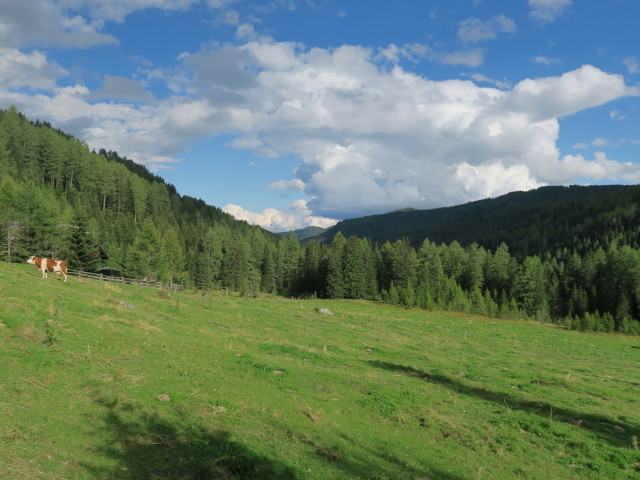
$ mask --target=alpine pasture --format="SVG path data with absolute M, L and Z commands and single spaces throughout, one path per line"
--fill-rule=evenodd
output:
M 544 324 L 406 309 L 362 301 L 298 300 L 268 297 L 249 299 L 222 292 L 173 292 L 72 278 L 66 283 L 55 277 L 45 279 L 30 265 L 0 263 L 0 478 L 23 479 L 271 479 L 636 479 L 640 474 L 640 368 L 640 338 L 631 336 L 579 333 Z M 335 315 L 319 313 L 325 307 Z

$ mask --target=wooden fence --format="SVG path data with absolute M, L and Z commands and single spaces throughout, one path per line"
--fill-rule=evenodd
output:
M 183 285 L 177 285 L 175 284 L 171 285 L 158 281 L 152 280 L 125 278 L 127 277 L 100 274 L 68 269 L 67 272 L 68 275 L 82 278 L 86 278 L 94 280 L 134 285 L 162 289 L 167 289 L 176 291 L 184 289 Z

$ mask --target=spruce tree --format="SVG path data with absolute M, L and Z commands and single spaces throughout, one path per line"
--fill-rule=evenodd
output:
M 99 268 L 101 259 L 98 246 L 90 230 L 89 224 L 89 220 L 83 213 L 77 213 L 73 224 L 69 249 L 68 262 L 68 267 L 72 269 L 90 272 L 94 272 Z

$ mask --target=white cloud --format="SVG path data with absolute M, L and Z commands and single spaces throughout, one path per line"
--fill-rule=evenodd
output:
M 630 74 L 635 74 L 640 73 L 640 63 L 637 57 L 633 56 L 629 56 L 631 57 L 627 57 L 623 60 L 623 64 L 625 64 Z
M 36 95 L 13 89 L 15 84 L 0 85 L 0 105 L 14 104 L 28 115 L 53 121 L 96 148 L 111 149 L 156 169 L 171 161 L 196 139 L 224 134 L 237 137 L 230 145 L 275 158 L 289 156 L 300 160 L 292 178 L 273 183 L 272 188 L 303 188 L 309 201 L 284 211 L 264 211 L 252 221 L 284 230 L 311 222 L 322 223 L 337 218 L 378 213 L 404 207 L 427 208 L 461 203 L 514 189 L 587 180 L 634 178 L 640 167 L 602 157 L 562 156 L 556 144 L 560 128 L 559 118 L 629 95 L 638 95 L 637 89 L 626 87 L 622 76 L 609 74 L 589 65 L 560 75 L 526 80 L 501 89 L 478 85 L 470 80 L 432 80 L 407 71 L 397 64 L 381 63 L 375 50 L 349 45 L 328 49 L 305 47 L 260 37 L 236 46 L 224 45 L 181 57 L 173 71 L 148 72 L 157 80 L 173 81 L 174 95 L 146 104 L 89 101 L 95 93 L 82 86 L 58 87 L 55 70 L 39 88 L 49 89 Z M 136 87 L 120 77 L 114 86 Z M 39 58 L 40 71 L 46 71 L 47 58 Z M 36 63 L 37 57 L 25 56 L 24 63 Z
M 485 40 L 495 39 L 499 33 L 515 33 L 517 29 L 515 22 L 504 14 L 500 14 L 489 20 L 484 21 L 474 17 L 467 18 L 459 23 L 458 37 L 465 43 L 476 43 Z
M 305 187 L 305 183 L 300 180 L 296 178 L 292 180 L 282 180 L 275 182 L 269 183 L 269 188 L 276 190 L 293 190 L 304 191 Z
M 623 120 L 627 118 L 623 113 L 617 110 L 611 110 L 609 115 L 611 119 L 618 120 Z
M 442 63 L 446 64 L 455 65 L 462 65 L 470 67 L 476 67 L 481 65 L 484 61 L 484 53 L 482 49 L 472 49 L 474 50 L 461 51 L 447 54 L 442 57 Z
M 578 69 L 568 72 L 558 77 L 551 77 L 523 80 L 515 86 L 513 92 L 506 97 L 508 108 L 524 113 L 534 120 L 539 121 L 570 115 L 584 109 L 604 104 L 614 99 L 629 95 L 638 95 L 638 89 L 626 86 L 621 75 L 608 74 L 588 64 Z
M 530 16 L 542 24 L 550 23 L 554 21 L 568 9 L 572 4 L 572 0 L 529 0 L 528 4 L 530 8 Z
M 587 149 L 591 146 L 598 148 L 609 147 L 619 147 L 625 145 L 640 145 L 640 140 L 634 139 L 624 138 L 614 139 L 600 138 L 596 138 L 588 142 L 580 142 L 573 145 L 573 149 Z
M 67 74 L 67 71 L 55 63 L 50 62 L 42 52 L 36 51 L 29 53 L 24 53 L 18 50 L 10 48 L 0 48 L 0 92 L 3 90 L 31 88 L 36 89 L 53 89 L 58 78 Z
M 627 162 L 618 162 L 607 158 L 605 152 L 595 152 L 593 160 L 587 160 L 581 155 L 566 155 L 556 164 L 558 178 L 565 178 L 564 182 L 575 181 L 574 179 L 582 177 L 594 181 L 600 181 L 604 180 L 619 181 L 627 183 L 636 183 L 640 182 L 640 172 L 637 165 Z
M 402 57 L 416 63 L 422 59 L 430 57 L 434 59 L 437 57 L 428 45 L 422 44 L 407 44 L 401 47 L 394 44 L 391 44 L 385 48 L 381 48 L 377 57 L 375 58 L 378 60 L 385 60 L 394 63 L 399 63 Z
M 57 0 L 61 7 L 68 9 L 78 9 L 87 10 L 92 18 L 120 22 L 124 20 L 126 16 L 136 11 L 152 8 L 163 10 L 169 10 L 173 11 L 186 9 L 201 0 L 111 0 L 107 1 L 101 0 Z M 220 1 L 216 2 L 208 0 L 209 5 L 214 7 L 213 3 L 230 3 Z
M 118 43 L 116 39 L 111 35 L 99 33 L 103 25 L 103 20 L 97 18 L 87 19 L 77 14 L 69 13 L 64 9 L 66 5 L 46 0 L 3 0 L 0 10 L 0 45 L 18 47 L 25 45 L 51 46 L 56 45 L 84 48 L 97 45 Z
M 237 219 L 246 221 L 251 224 L 258 225 L 268 230 L 279 232 L 283 232 L 300 229 L 309 226 L 315 226 L 327 228 L 336 224 L 336 220 L 311 215 L 311 212 L 303 200 L 298 200 L 289 206 L 286 211 L 282 211 L 272 208 L 268 208 L 259 213 L 249 211 L 238 205 L 230 204 L 223 207 L 223 211 L 234 216 Z
M 153 103 L 155 99 L 154 95 L 144 88 L 142 84 L 134 80 L 120 76 L 105 75 L 101 88 L 97 90 L 90 95 L 91 99 L 99 100 L 100 99 L 119 100 L 139 102 L 148 102 Z
M 513 85 L 509 81 L 505 80 L 499 80 L 488 77 L 486 75 L 478 73 L 474 73 L 467 76 L 475 81 L 479 83 L 486 83 L 494 85 L 498 88 L 503 89 L 510 89 Z
M 537 56 L 535 57 L 534 58 L 534 62 L 537 63 L 549 66 L 554 65 L 560 65 L 561 61 L 559 58 L 550 57 L 544 56 Z
M 487 165 L 473 166 L 465 162 L 458 165 L 453 179 L 467 192 L 472 195 L 484 198 L 501 195 L 513 191 L 524 191 L 533 189 L 545 185 L 532 177 L 526 165 L 514 165 L 506 168 L 501 162 L 492 163 Z
M 207 0 L 207 4 L 211 7 L 216 9 L 220 9 L 225 8 L 232 4 L 236 2 L 238 0 Z

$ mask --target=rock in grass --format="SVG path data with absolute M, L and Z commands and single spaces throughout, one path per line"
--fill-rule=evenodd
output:
M 322 314 L 327 315 L 333 316 L 334 314 L 333 312 L 328 309 L 324 308 L 322 308 L 317 311 Z
M 134 309 L 137 308 L 133 305 L 121 300 L 119 300 L 119 302 L 122 306 L 126 308 Z

